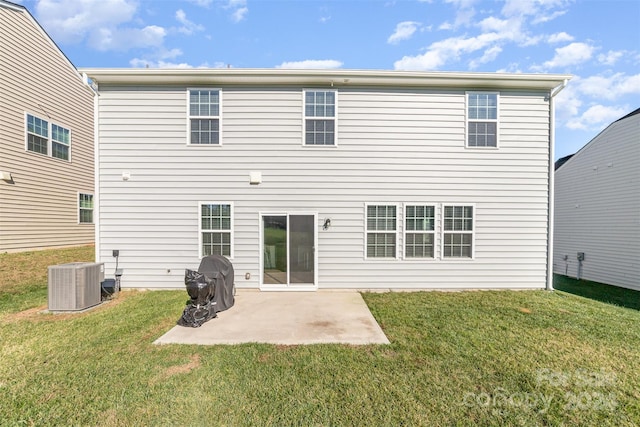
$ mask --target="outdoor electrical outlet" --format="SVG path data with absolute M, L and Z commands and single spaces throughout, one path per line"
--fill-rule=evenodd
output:
M 119 250 L 113 250 L 112 252 L 112 256 L 115 257 L 119 257 Z

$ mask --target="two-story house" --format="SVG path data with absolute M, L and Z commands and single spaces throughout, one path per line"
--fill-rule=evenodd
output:
M 612 123 L 558 168 L 555 173 L 555 207 L 554 271 L 558 274 L 634 289 L 640 290 L 640 107 Z
M 97 260 L 105 263 L 107 274 L 115 268 L 114 250 L 118 250 L 123 287 L 183 288 L 184 268 L 196 268 L 202 256 L 218 253 L 228 257 L 234 265 L 237 286 L 267 290 L 312 290 L 320 288 L 382 289 L 551 288 L 553 144 L 554 97 L 570 77 L 565 75 L 333 70 L 238 69 L 85 69 L 97 86 L 97 203 L 94 211 Z
M 24 6 L 0 0 L 0 252 L 8 252 L 88 244 L 93 243 L 95 233 L 93 221 L 94 187 L 94 94 L 81 75 L 27 10 Z

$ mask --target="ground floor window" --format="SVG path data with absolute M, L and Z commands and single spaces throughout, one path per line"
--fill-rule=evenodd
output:
M 435 206 L 431 205 L 405 205 L 405 252 L 404 254 L 405 258 L 434 258 L 435 213 Z
M 93 198 L 93 194 L 79 193 L 78 201 L 79 213 L 78 212 L 79 223 L 83 224 L 84 223 L 89 224 L 93 224 L 93 211 L 94 205 Z
M 229 203 L 200 203 L 200 257 L 212 255 L 221 255 L 232 258 L 232 224 L 233 220 L 232 213 L 232 205 Z
M 393 205 L 366 205 L 366 212 L 367 219 L 366 224 L 366 258 L 395 258 L 397 254 L 396 244 L 397 234 L 397 206 Z
M 443 209 L 443 251 L 442 256 L 445 258 L 473 258 L 473 253 L 474 206 L 454 205 L 445 205 Z

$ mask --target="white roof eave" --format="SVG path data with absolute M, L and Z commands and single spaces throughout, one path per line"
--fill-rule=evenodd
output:
M 280 69 L 191 69 L 83 68 L 78 71 L 86 74 L 99 85 L 236 85 L 240 84 L 253 85 L 299 85 L 339 87 L 358 86 L 445 87 L 550 90 L 570 79 L 571 75 L 545 74 L 518 74 L 496 73 L 391 71 L 369 70 L 302 70 Z

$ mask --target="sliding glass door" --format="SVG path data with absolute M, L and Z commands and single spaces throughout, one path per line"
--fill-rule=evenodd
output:
M 262 218 L 262 283 L 265 288 L 271 286 L 278 287 L 315 286 L 316 266 L 315 256 L 316 224 L 316 217 L 312 214 L 264 214 Z

